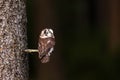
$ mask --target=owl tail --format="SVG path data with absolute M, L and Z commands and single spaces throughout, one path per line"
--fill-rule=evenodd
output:
M 41 60 L 42 63 L 46 63 L 49 62 L 50 58 L 50 56 L 45 55 Z

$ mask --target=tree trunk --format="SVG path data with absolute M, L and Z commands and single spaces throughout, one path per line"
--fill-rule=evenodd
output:
M 24 0 L 0 0 L 0 80 L 28 80 L 28 63 L 27 56 L 23 51 L 26 47 L 27 43 L 26 42 L 26 17 L 25 4 Z

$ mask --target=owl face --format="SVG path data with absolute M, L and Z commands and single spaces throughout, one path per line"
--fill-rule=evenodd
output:
M 48 37 L 54 38 L 54 34 L 52 29 L 47 29 L 47 28 L 43 30 L 42 31 L 40 35 L 40 38 L 50 38 Z

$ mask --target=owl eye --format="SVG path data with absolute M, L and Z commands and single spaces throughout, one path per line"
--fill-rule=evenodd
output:
M 46 30 L 45 29 L 44 34 L 46 34 Z
M 44 33 L 46 37 L 48 33 L 48 32 L 45 30 Z

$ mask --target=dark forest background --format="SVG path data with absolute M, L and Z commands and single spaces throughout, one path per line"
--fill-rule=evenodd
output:
M 30 80 L 119 80 L 120 78 L 120 11 L 119 0 L 27 0 L 27 7 L 28 27 L 27 25 L 28 31 L 27 29 L 28 35 L 28 47 L 31 48 L 37 48 L 38 37 L 42 29 L 47 28 L 52 28 L 54 31 L 56 39 L 56 43 L 55 50 L 51 56 L 51 59 L 49 63 L 45 64 L 41 64 L 40 60 L 38 57 L 38 53 L 29 54 L 29 70 Z

